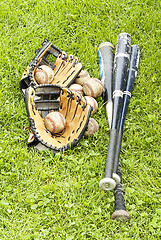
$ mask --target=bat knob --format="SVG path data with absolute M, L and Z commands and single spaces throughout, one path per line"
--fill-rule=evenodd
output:
M 112 219 L 115 220 L 119 220 L 119 219 L 124 221 L 128 221 L 130 218 L 130 217 L 129 213 L 125 210 L 116 210 L 112 215 Z
M 104 178 L 100 181 L 99 185 L 102 189 L 106 191 L 109 190 L 113 190 L 115 188 L 116 184 L 116 182 L 111 178 Z
M 113 173 L 112 177 L 116 183 L 117 184 L 119 184 L 121 180 L 118 174 L 114 173 Z

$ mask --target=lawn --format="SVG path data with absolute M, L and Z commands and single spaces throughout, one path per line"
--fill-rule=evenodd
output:
M 161 84 L 160 71 L 161 60 L 160 47 L 161 40 L 160 23 L 161 10 L 160 0 L 140 0 L 136 1 L 128 0 L 80 0 L 75 1 L 67 0 L 52 1 L 18 0 L 0 0 L 0 27 L 1 31 L 0 54 L 0 165 L 0 240 L 73 240 L 81 240 L 88 239 L 92 240 L 161 239 L 161 230 L 160 157 L 161 108 L 160 103 Z M 105 111 L 105 104 L 100 96 L 98 100 L 99 108 L 94 117 L 99 123 L 99 131 L 88 139 L 82 138 L 79 144 L 74 148 L 65 153 L 60 153 L 54 156 L 50 149 L 43 152 L 37 151 L 33 148 L 28 148 L 27 143 L 29 132 L 23 130 L 29 124 L 23 96 L 20 91 L 19 83 L 23 72 L 34 56 L 35 50 L 40 47 L 45 37 L 49 39 L 53 44 L 67 52 L 77 56 L 85 69 L 89 72 L 91 77 L 99 78 L 98 57 L 97 53 L 99 44 L 104 41 L 111 41 L 116 47 L 117 37 L 122 31 L 131 34 L 133 44 L 139 45 L 141 52 L 138 73 L 128 110 L 125 123 L 121 155 L 124 193 L 126 207 L 131 216 L 131 220 L 126 222 L 112 220 L 111 216 L 114 210 L 114 196 L 113 191 L 104 192 L 99 186 L 99 181 L 103 178 L 109 138 L 109 129 Z

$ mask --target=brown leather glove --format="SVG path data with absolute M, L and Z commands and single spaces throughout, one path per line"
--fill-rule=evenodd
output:
M 43 44 L 41 48 L 35 51 L 36 53 L 35 57 L 33 58 L 31 62 L 27 67 L 23 74 L 20 82 L 20 86 L 22 94 L 25 95 L 25 91 L 29 86 L 33 86 L 38 85 L 38 84 L 35 79 L 35 73 L 36 69 L 41 68 L 42 65 L 46 65 L 50 67 L 53 71 L 54 73 L 54 77 L 51 83 L 50 84 L 58 85 L 64 87 L 68 87 L 73 83 L 75 79 L 79 74 L 82 69 L 82 65 L 83 64 L 79 63 L 78 58 L 73 56 L 74 55 L 69 55 L 61 50 L 46 39 L 45 39 Z
M 29 119 L 30 125 L 30 130 L 29 145 L 33 144 L 38 146 L 37 148 L 41 150 L 45 147 L 52 149 L 54 152 L 58 152 L 69 149 L 70 147 L 74 147 L 79 141 L 84 134 L 88 124 L 92 109 L 90 105 L 86 101 L 79 93 L 73 92 L 67 88 L 63 88 L 57 85 L 47 84 L 42 85 L 35 85 L 34 87 L 30 87 L 26 89 L 25 99 L 26 107 Z M 66 125 L 65 129 L 61 132 L 56 134 L 51 134 L 46 128 L 44 124 L 44 119 L 47 114 L 52 111 L 58 111 L 64 116 L 66 121 Z

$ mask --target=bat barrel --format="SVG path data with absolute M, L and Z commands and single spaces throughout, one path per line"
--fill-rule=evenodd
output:
M 133 88 L 135 79 L 136 79 L 138 67 L 140 54 L 140 50 L 139 46 L 135 45 L 133 45 L 131 46 L 131 50 L 130 63 L 128 73 L 126 84 L 125 90 L 124 92 L 123 103 L 122 107 L 120 120 L 119 125 L 119 129 L 121 129 L 123 130 L 125 118 L 127 111 Z
M 104 90 L 102 96 L 104 100 L 106 103 L 106 111 L 109 124 L 109 127 L 111 127 L 112 117 L 112 100 L 113 82 L 113 71 L 114 53 L 114 47 L 112 43 L 108 42 L 104 42 L 99 45 L 98 50 L 99 69 L 100 71 L 100 79 L 104 86 Z
M 105 174 L 104 178 L 99 183 L 100 187 L 104 190 L 111 190 L 115 188 L 116 185 L 116 177 L 117 175 L 115 171 L 115 181 L 113 178 L 112 180 L 113 174 L 113 169 L 114 165 L 116 148 L 118 132 L 118 126 L 119 118 L 121 107 L 123 95 L 123 91 L 127 74 L 127 70 L 128 68 L 130 55 L 131 45 L 131 37 L 128 33 L 123 33 L 118 36 L 116 50 L 114 61 L 114 79 L 115 85 L 113 95 L 113 112 L 111 128 L 108 148 L 108 152 L 106 161 Z M 118 181 L 120 181 L 119 176 L 118 177 Z
M 121 147 L 122 141 L 123 131 L 125 119 L 129 103 L 131 96 L 132 91 L 135 79 L 136 79 L 138 67 L 140 52 L 140 50 L 138 46 L 137 45 L 133 45 L 131 46 L 131 50 L 130 63 L 128 73 L 125 90 L 124 92 L 123 101 L 121 112 L 118 135 L 116 149 L 114 165 L 113 172 L 115 173 L 117 172 L 118 164 L 120 156 Z
M 130 55 L 131 49 L 131 36 L 127 33 L 122 33 L 118 35 L 116 50 L 114 61 L 114 79 L 115 85 L 113 93 L 113 113 L 112 124 L 112 128 L 117 128 L 118 126 L 119 119 L 121 108 L 123 96 L 123 89 L 124 91 L 127 76 L 127 72 L 129 64 Z
M 100 44 L 98 50 L 98 56 L 99 62 L 100 76 L 101 82 L 102 82 L 104 86 L 103 97 L 104 101 L 111 100 L 112 100 L 112 93 L 113 85 L 112 87 L 113 77 L 113 70 L 114 52 L 114 47 L 112 43 L 108 42 L 104 42 Z

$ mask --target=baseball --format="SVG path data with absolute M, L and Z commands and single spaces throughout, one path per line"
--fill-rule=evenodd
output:
M 83 95 L 83 87 L 81 85 L 77 84 L 72 84 L 69 88 L 71 91 L 81 93 L 79 94 Z
M 75 83 L 80 84 L 82 87 L 83 85 L 90 77 L 90 76 L 88 72 L 89 71 L 84 70 L 83 69 L 75 80 Z
M 91 106 L 93 109 L 91 113 L 92 114 L 96 113 L 98 109 L 98 104 L 95 98 L 94 98 L 90 96 L 84 96 L 84 97 L 89 105 L 91 105 Z
M 38 67 L 35 72 L 34 77 L 35 79 L 38 84 L 50 84 L 52 81 L 54 77 L 54 71 L 48 66 L 46 65 L 42 65 Z
M 99 127 L 99 126 L 96 120 L 92 118 L 90 118 L 89 121 L 87 128 L 87 129 L 84 134 L 85 137 L 87 137 L 94 134 L 94 133 L 98 131 Z
M 57 112 L 50 112 L 44 119 L 44 123 L 47 129 L 52 133 L 58 133 L 62 131 L 64 128 L 65 130 L 66 125 L 66 121 L 64 117 L 61 113 Z
M 83 84 L 83 91 L 85 95 L 90 96 L 96 98 L 102 94 L 104 86 L 103 85 L 101 81 L 96 78 L 90 78 L 88 81 Z

